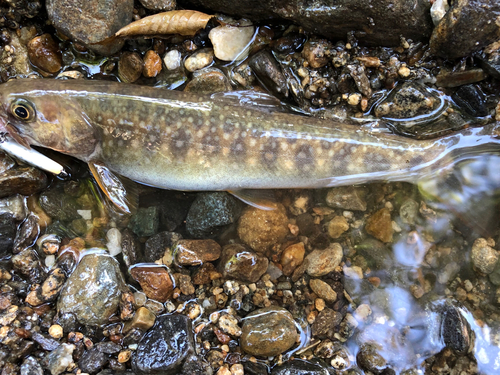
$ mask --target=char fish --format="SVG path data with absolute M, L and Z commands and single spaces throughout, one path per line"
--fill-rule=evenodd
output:
M 263 97 L 248 105 L 246 95 L 218 94 L 210 96 L 114 82 L 42 79 L 19 79 L 0 85 L 0 125 L 20 142 L 49 148 L 76 157 L 95 166 L 91 169 L 98 179 L 101 167 L 141 183 L 162 188 L 182 190 L 221 190 L 328 187 L 375 181 L 415 181 L 451 164 L 456 155 L 483 150 L 499 150 L 498 124 L 491 124 L 481 129 L 472 128 L 434 140 L 415 140 L 389 134 L 375 133 L 351 125 L 275 110 L 269 98 Z

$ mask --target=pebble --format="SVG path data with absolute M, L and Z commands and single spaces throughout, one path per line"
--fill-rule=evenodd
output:
M 130 269 L 130 274 L 140 285 L 147 297 L 161 302 L 165 302 L 172 297 L 174 285 L 168 270 L 166 267 L 156 266 L 137 266 Z
M 213 240 L 179 240 L 174 250 L 177 262 L 181 265 L 188 266 L 200 265 L 206 262 L 210 262 L 219 259 L 221 252 L 221 248 L 219 244 Z
M 191 322 L 189 318 L 183 315 L 174 314 L 172 315 L 163 315 L 157 318 L 155 325 L 142 337 L 132 358 L 132 368 L 135 373 L 155 373 L 174 374 L 178 373 L 183 363 L 195 351 Z
M 241 348 L 247 353 L 252 355 L 266 357 L 278 355 L 291 348 L 296 342 L 298 335 L 293 317 L 287 310 L 277 307 L 266 307 L 255 311 L 246 316 L 243 323 L 240 341 Z
M 300 242 L 289 246 L 282 252 L 280 263 L 282 267 L 283 275 L 290 276 L 297 267 L 302 263 L 304 259 L 305 251 L 304 243 Z
M 436 27 L 449 9 L 449 7 L 448 0 L 435 0 L 431 7 L 431 17 L 433 22 Z
M 120 50 L 123 45 L 123 41 L 118 40 L 113 43 L 102 45 L 97 44 L 112 35 L 131 21 L 134 7 L 134 0 L 107 0 L 104 8 L 98 0 L 48 0 L 46 4 L 48 16 L 52 24 L 59 32 L 73 40 L 83 44 L 88 48 L 102 55 L 110 55 Z
M 75 348 L 75 345 L 63 343 L 56 349 L 48 354 L 47 358 L 48 362 L 48 369 L 52 375 L 58 375 L 64 372 L 73 361 L 72 355 Z
M 155 314 L 145 307 L 140 307 L 135 313 L 131 321 L 126 322 L 123 328 L 123 333 L 127 333 L 133 329 L 139 329 L 143 331 L 146 331 L 154 325 L 156 318 Z
M 368 233 L 379 240 L 385 243 L 392 242 L 393 238 L 393 229 L 390 211 L 386 208 L 382 208 L 370 216 L 367 220 L 365 228 L 367 233 Z
M 264 253 L 273 246 L 281 242 L 289 232 L 288 227 L 288 219 L 285 207 L 279 203 L 277 209 L 265 211 L 254 207 L 247 207 L 243 213 L 239 221 L 237 231 L 240 239 L 258 253 Z
M 238 321 L 234 316 L 227 314 L 224 315 L 221 315 L 218 320 L 218 326 L 226 333 L 232 336 L 233 337 L 240 337 L 242 333 L 242 329 L 238 326 Z
M 121 80 L 126 83 L 132 83 L 138 80 L 141 76 L 143 72 L 144 68 L 144 61 L 139 53 L 135 52 L 126 51 L 121 54 L 118 63 L 118 75 Z
M 218 272 L 215 267 L 212 263 L 206 263 L 200 266 L 197 271 L 193 274 L 192 281 L 193 285 L 199 285 L 208 284 L 214 280 L 216 280 L 222 277 L 221 273 Z
M 146 208 L 140 207 L 130 220 L 128 227 L 139 237 L 149 237 L 159 232 L 158 231 L 160 220 L 160 211 L 159 207 L 155 206 L 151 206 Z
M 15 237 L 16 237 L 17 229 L 16 223 L 14 217 L 9 213 L 0 214 L 0 256 L 3 257 L 10 254 L 13 246 Z
M 460 87 L 452 96 L 453 101 L 462 109 L 468 114 L 475 117 L 480 117 L 487 116 L 489 111 L 488 110 L 485 95 L 479 86 L 474 84 L 466 85 Z
M 241 281 L 253 283 L 258 281 L 268 268 L 269 262 L 268 258 L 259 255 L 250 250 L 246 247 L 240 244 L 231 244 L 223 247 L 219 263 L 219 272 L 226 278 L 233 278 Z
M 158 53 L 153 50 L 148 50 L 144 56 L 143 60 L 144 62 L 143 72 L 142 73 L 144 77 L 150 78 L 155 77 L 161 72 L 162 68 L 162 62 L 161 58 Z
M 11 196 L 17 194 L 28 196 L 36 193 L 47 187 L 47 176 L 43 172 L 36 168 L 32 167 L 17 167 L 9 169 L 5 172 L 0 174 L 0 198 Z
M 376 346 L 371 344 L 363 344 L 360 349 L 356 357 L 357 362 L 360 367 L 364 370 L 379 374 L 383 372 L 387 368 L 387 363 L 386 359 L 379 354 Z
M 337 298 L 337 294 L 332 288 L 330 285 L 323 281 L 318 279 L 312 279 L 308 282 L 310 287 L 316 295 L 324 300 L 329 303 L 331 303 L 335 302 Z
M 110 228 L 106 234 L 106 237 L 108 241 L 106 244 L 106 248 L 107 248 L 109 253 L 111 256 L 115 256 L 119 254 L 122 250 L 121 246 L 122 238 L 121 232 L 116 228 Z
M 453 87 L 457 87 L 468 84 L 476 83 L 481 81 L 487 78 L 487 73 L 483 69 L 477 68 L 473 68 L 460 71 L 448 71 L 442 68 L 440 72 L 436 77 L 436 85 L 439 87 L 449 88 Z
M 265 50 L 261 50 L 250 57 L 248 64 L 256 75 L 263 86 L 265 88 L 278 98 L 280 97 L 284 98 L 289 96 L 286 79 L 278 63 L 269 51 Z
M 62 67 L 62 55 L 57 44 L 49 34 L 43 34 L 32 39 L 28 44 L 28 55 L 31 63 L 45 73 L 54 74 L 58 72 Z
M 176 6 L 176 0 L 140 0 L 140 3 L 147 9 L 158 11 L 167 11 L 174 10 Z
M 42 375 L 44 374 L 42 366 L 40 364 L 35 357 L 31 356 L 27 356 L 24 360 L 20 368 L 20 374 L 23 375 Z
M 195 71 L 192 78 L 188 83 L 184 89 L 184 91 L 190 92 L 194 92 L 200 94 L 211 94 L 219 92 L 227 92 L 232 90 L 231 84 L 229 80 L 226 76 L 221 70 L 212 67 L 208 67 Z
M 489 241 L 483 238 L 479 238 L 475 240 L 472 246 L 471 254 L 472 262 L 476 269 L 485 274 L 489 274 L 493 272 L 498 262 L 499 256 L 498 252 L 491 247 L 494 246 L 494 241 L 491 240 Z
M 243 60 L 247 57 L 250 43 L 254 34 L 254 27 L 251 22 L 247 20 L 233 21 L 228 20 L 226 25 L 213 28 L 209 33 L 209 38 L 213 45 L 215 57 L 223 61 L 228 61 Z
M 59 186 L 45 191 L 40 194 L 39 201 L 40 206 L 47 215 L 54 219 L 65 221 L 70 221 L 81 218 L 77 211 L 80 208 L 75 198 L 65 194 L 62 187 Z
M 367 194 L 367 189 L 360 187 L 339 187 L 337 188 L 331 188 L 328 192 L 326 198 L 326 202 L 329 207 L 352 211 L 366 211 L 367 205 L 365 198 Z
M 95 346 L 84 352 L 80 358 L 78 362 L 78 366 L 83 373 L 87 373 L 91 374 L 98 373 L 109 361 L 109 356 L 105 353 L 102 352 Z
M 63 337 L 63 329 L 60 325 L 56 324 L 54 324 L 49 328 L 48 332 L 50 336 L 56 339 L 61 339 L 59 338 Z
M 272 371 L 270 375 L 329 375 L 330 373 L 327 368 L 323 365 L 309 361 L 298 359 L 293 359 L 279 366 L 275 366 Z
M 308 254 L 305 259 L 308 263 L 306 271 L 310 276 L 314 277 L 318 277 L 323 276 L 334 270 L 340 263 L 342 259 L 343 255 L 343 251 L 341 245 L 337 243 L 334 243 L 329 245 L 327 249 L 321 250 L 315 250 Z
M 409 224 L 410 225 L 414 225 L 416 221 L 418 215 L 419 209 L 419 205 L 415 200 L 411 199 L 406 199 L 401 205 L 399 212 L 400 217 L 403 223 Z
M 165 65 L 168 70 L 175 70 L 179 68 L 181 64 L 181 53 L 177 50 L 171 50 L 166 53 L 164 57 L 164 61 Z
M 117 311 L 121 298 L 121 294 L 127 290 L 126 286 L 117 261 L 108 255 L 90 254 L 83 257 L 62 288 L 57 304 L 57 308 L 60 314 L 69 313 L 73 313 L 81 324 L 93 326 L 108 323 L 108 319 Z
M 182 240 L 182 235 L 175 232 L 164 231 L 156 234 L 150 237 L 145 243 L 144 258 L 145 262 L 153 263 L 161 259 L 165 260 L 166 256 L 172 258 L 173 248 L 177 241 Z M 170 260 L 162 263 L 169 265 L 173 262 Z
M 312 330 L 312 336 L 320 338 L 327 338 L 325 337 L 333 338 L 334 334 L 342 320 L 342 314 L 330 308 L 325 307 L 317 316 L 314 321 L 311 328 Z
M 327 231 L 330 237 L 334 239 L 338 238 L 345 232 L 349 229 L 349 225 L 346 218 L 343 216 L 335 216 L 328 222 L 327 227 Z
M 323 67 L 328 64 L 330 55 L 330 51 L 333 47 L 330 42 L 324 39 L 309 39 L 304 45 L 302 52 L 302 56 L 306 59 L 308 63 L 311 68 L 315 69 Z
M 204 48 L 195 52 L 184 61 L 184 65 L 186 69 L 190 72 L 194 72 L 201 69 L 206 67 L 213 63 L 214 55 L 214 51 L 209 48 Z

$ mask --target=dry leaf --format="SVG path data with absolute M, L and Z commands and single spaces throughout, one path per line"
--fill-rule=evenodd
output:
M 143 18 L 128 25 L 118 31 L 115 35 L 121 37 L 126 36 L 149 35 L 178 34 L 185 36 L 192 36 L 199 30 L 205 28 L 207 23 L 213 16 L 201 12 L 188 10 L 175 10 L 156 14 Z

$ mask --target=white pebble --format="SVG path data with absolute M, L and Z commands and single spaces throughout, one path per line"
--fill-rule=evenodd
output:
M 446 0 L 436 0 L 431 7 L 430 11 L 432 20 L 435 26 L 436 25 L 437 25 L 444 16 L 448 10 L 449 8 L 448 1 Z
M 77 213 L 85 220 L 92 220 L 92 211 L 90 210 L 77 210 Z
M 216 27 L 209 32 L 209 37 L 214 47 L 215 56 L 219 59 L 225 61 L 243 60 L 247 57 L 250 45 L 252 41 L 254 33 L 254 27 L 250 21 L 240 20 L 238 26 L 227 25 Z
M 48 269 L 52 268 L 55 263 L 55 255 L 47 255 L 45 258 L 45 264 Z
M 110 255 L 115 256 L 122 252 L 121 243 L 122 236 L 119 230 L 115 228 L 112 228 L 107 231 L 106 237 L 108 240 L 106 246 Z
M 179 68 L 181 64 L 181 53 L 177 50 L 172 50 L 168 52 L 167 52 L 164 57 L 164 61 L 165 65 L 168 70 L 174 70 Z

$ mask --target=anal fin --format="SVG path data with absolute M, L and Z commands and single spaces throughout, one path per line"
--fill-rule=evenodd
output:
M 275 198 L 273 190 L 261 190 L 243 189 L 241 190 L 228 190 L 228 192 L 245 203 L 249 205 L 259 209 L 268 211 L 277 209 L 277 202 Z

